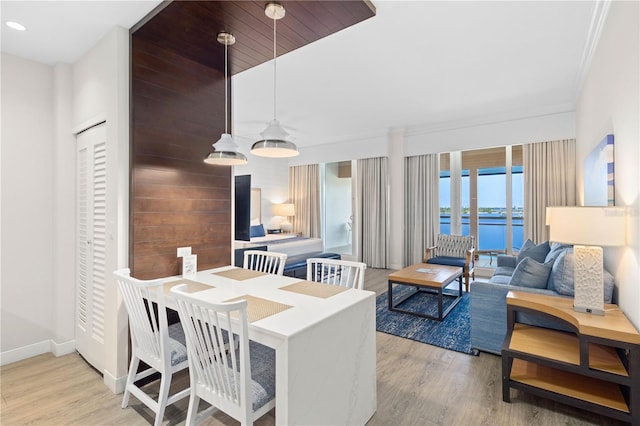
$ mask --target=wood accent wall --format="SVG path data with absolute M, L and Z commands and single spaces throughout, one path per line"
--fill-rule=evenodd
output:
M 215 166 L 204 164 L 203 159 L 224 130 L 224 72 L 206 66 L 138 37 L 132 34 L 131 135 L 130 266 L 133 275 L 141 280 L 181 274 L 181 260 L 176 257 L 176 247 L 191 246 L 198 259 L 198 270 L 231 264 L 231 168 L 227 166 Z
M 231 262 L 231 167 L 205 165 L 203 159 L 224 130 L 224 47 L 216 41 L 218 31 L 228 31 L 235 35 L 237 42 L 229 51 L 230 76 L 272 59 L 272 21 L 264 16 L 264 1 L 164 1 L 131 30 L 132 79 L 131 84 L 130 248 L 129 263 L 133 275 L 141 280 L 181 274 L 181 261 L 176 256 L 176 247 L 191 246 L 198 259 L 198 270 L 227 265 Z M 285 1 L 286 17 L 278 25 L 278 54 L 284 54 L 374 16 L 376 8 L 367 0 L 320 0 L 312 1 Z

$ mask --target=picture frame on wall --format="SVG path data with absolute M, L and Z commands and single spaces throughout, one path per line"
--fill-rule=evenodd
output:
M 614 134 L 609 134 L 604 137 L 585 159 L 584 170 L 584 206 L 615 206 L 615 190 L 614 167 Z

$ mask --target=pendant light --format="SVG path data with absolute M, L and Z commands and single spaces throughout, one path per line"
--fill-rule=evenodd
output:
M 228 46 L 235 43 L 235 38 L 231 33 L 222 32 L 217 35 L 217 41 L 225 46 L 224 80 L 225 84 L 225 131 L 217 142 L 213 144 L 213 152 L 211 152 L 205 157 L 204 162 L 208 164 L 229 166 L 234 165 L 241 165 L 247 163 L 247 158 L 242 153 L 238 152 L 238 146 L 234 142 L 231 135 L 228 132 L 228 80 L 227 76 L 228 70 L 227 58 L 228 58 L 227 52 Z
M 254 143 L 251 150 L 251 154 L 264 157 L 281 158 L 297 156 L 299 153 L 295 144 L 287 140 L 289 135 L 281 126 L 276 117 L 276 21 L 284 17 L 286 12 L 284 6 L 278 3 L 268 3 L 265 7 L 265 15 L 273 20 L 273 40 L 274 94 L 274 117 L 265 130 L 261 133 L 262 139 Z

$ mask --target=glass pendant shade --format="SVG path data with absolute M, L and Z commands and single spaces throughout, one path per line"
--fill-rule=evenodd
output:
M 252 154 L 264 157 L 279 158 L 285 158 L 300 155 L 295 144 L 286 140 L 289 135 L 281 126 L 278 120 L 274 119 L 269 123 L 267 128 L 261 133 L 263 139 L 258 141 L 253 144 L 251 151 Z
M 233 141 L 231 135 L 227 133 L 223 133 L 218 141 L 213 144 L 214 151 L 209 153 L 203 161 L 208 164 L 219 165 L 226 165 L 226 166 L 246 164 L 248 162 L 246 156 L 237 151 L 238 147 Z

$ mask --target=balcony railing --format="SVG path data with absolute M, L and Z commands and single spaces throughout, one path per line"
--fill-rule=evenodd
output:
M 506 250 L 507 232 L 508 232 L 505 215 L 498 213 L 478 215 L 478 234 L 476 244 L 476 248 L 481 251 L 502 250 Z M 512 249 L 519 249 L 523 243 L 523 218 L 521 214 L 512 217 Z M 446 214 L 440 214 L 440 233 L 445 234 L 450 234 L 450 215 Z M 470 215 L 462 215 L 462 235 L 470 235 Z

